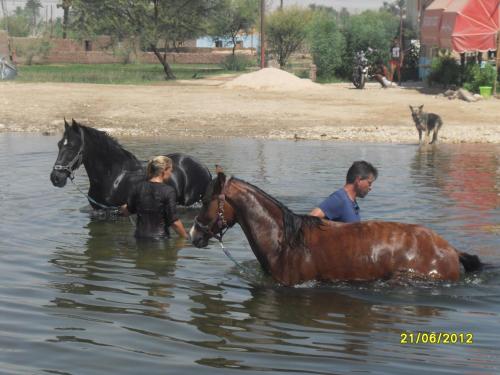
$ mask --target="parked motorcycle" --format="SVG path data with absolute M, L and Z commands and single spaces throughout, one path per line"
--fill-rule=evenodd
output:
M 363 50 L 356 52 L 354 60 L 354 65 L 353 70 L 352 81 L 354 85 L 358 89 L 363 89 L 367 80 L 369 79 L 369 73 L 370 65 L 366 54 L 372 52 L 372 49 L 368 48 L 367 53 Z

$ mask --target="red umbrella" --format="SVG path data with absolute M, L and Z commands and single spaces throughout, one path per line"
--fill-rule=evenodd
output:
M 454 0 L 443 10 L 439 35 L 440 47 L 445 48 L 452 49 L 457 52 L 482 51 L 497 50 L 497 34 L 500 28 L 500 0 Z

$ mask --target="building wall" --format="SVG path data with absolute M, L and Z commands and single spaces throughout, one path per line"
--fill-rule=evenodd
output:
M 0 57 L 4 57 L 9 56 L 9 52 L 8 43 L 9 43 L 8 36 L 7 32 L 3 31 L 0 31 Z
M 45 63 L 68 63 L 91 64 L 123 63 L 125 58 L 122 54 L 114 54 L 112 47 L 111 38 L 103 36 L 89 42 L 91 44 L 69 39 L 58 39 L 54 38 L 49 40 L 52 46 L 46 58 L 42 58 L 38 56 L 34 58 L 34 62 Z M 219 49 L 205 48 L 198 48 L 186 46 L 180 48 L 180 53 L 170 52 L 167 53 L 167 61 L 170 63 L 193 64 L 221 64 L 231 51 L 230 48 Z M 13 49 L 21 52 L 33 47 L 34 43 L 39 43 L 42 39 L 34 38 L 25 38 L 15 37 L 11 38 Z M 134 61 L 142 63 L 158 63 L 157 57 L 151 52 L 139 52 L 136 57 L 133 54 Z M 15 62 L 22 64 L 26 61 L 22 53 L 16 53 Z M 244 49 L 237 52 L 240 54 L 250 55 L 252 51 Z M 0 33 L 0 48 L 2 48 L 2 39 Z
M 255 33 L 248 35 L 239 35 L 237 39 L 239 42 L 240 40 L 242 44 L 241 48 L 256 49 L 259 45 L 259 35 Z M 209 36 L 205 36 L 196 40 L 196 47 L 203 48 L 215 48 L 215 39 Z M 232 40 L 228 39 L 222 39 L 222 48 L 232 48 L 233 46 Z

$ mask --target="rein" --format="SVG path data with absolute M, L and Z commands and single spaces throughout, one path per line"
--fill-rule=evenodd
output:
M 236 266 L 239 270 L 246 274 L 255 275 L 252 271 L 238 262 L 232 255 L 229 250 L 225 248 L 222 240 L 224 235 L 229 228 L 226 220 L 224 216 L 224 210 L 225 196 L 224 192 L 226 185 L 226 183 L 223 188 L 223 192 L 218 196 L 218 206 L 216 218 L 206 225 L 200 223 L 197 215 L 194 219 L 194 225 L 206 234 L 217 239 L 224 253 Z M 215 224 L 217 224 L 218 232 L 213 233 L 211 229 Z
M 114 210 L 119 211 L 119 207 L 117 206 L 108 206 L 100 203 L 96 201 L 91 197 L 80 189 L 80 188 L 74 181 L 74 175 L 73 178 L 70 178 L 71 181 L 76 188 L 81 193 L 92 203 L 93 203 L 98 206 L 102 209 L 107 210 Z

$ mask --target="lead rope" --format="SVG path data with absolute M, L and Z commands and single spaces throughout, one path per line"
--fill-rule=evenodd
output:
M 75 169 L 70 176 L 70 180 L 79 192 L 91 202 L 93 203 L 102 209 L 109 211 L 113 210 L 115 211 L 111 213 L 118 213 L 119 211 L 119 207 L 115 206 L 108 206 L 100 203 L 95 200 L 87 194 L 81 190 L 79 186 L 74 182 L 74 180 L 76 176 L 76 171 Z
M 229 250 L 224 247 L 223 242 L 219 239 L 219 243 L 224 253 L 236 266 L 241 272 L 251 276 L 255 278 L 256 276 L 257 278 L 257 274 L 248 268 L 239 263 L 232 255 Z

